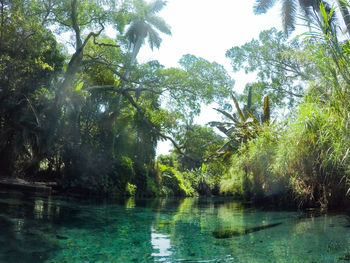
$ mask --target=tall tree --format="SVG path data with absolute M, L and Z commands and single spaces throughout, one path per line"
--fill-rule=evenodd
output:
M 127 31 L 126 36 L 130 43 L 130 47 L 132 47 L 130 62 L 130 66 L 133 64 L 137 56 L 144 41 L 148 38 L 148 42 L 152 50 L 154 46 L 159 49 L 162 40 L 159 34 L 161 32 L 169 35 L 171 34 L 170 27 L 162 18 L 156 15 L 166 4 L 166 2 L 159 0 L 155 0 L 149 3 L 143 0 L 134 0 L 134 6 L 135 12 L 131 16 L 131 22 Z M 128 78 L 130 73 L 129 74 L 129 70 L 125 77 Z

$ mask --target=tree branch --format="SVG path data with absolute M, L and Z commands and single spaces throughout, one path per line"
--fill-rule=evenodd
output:
M 96 39 L 97 36 L 95 35 L 93 35 L 94 40 L 94 44 L 100 46 L 110 47 L 119 48 L 120 46 L 116 44 L 103 43 L 99 43 Z
M 82 44 L 80 29 L 79 24 L 78 26 L 77 15 L 77 0 L 72 0 L 71 3 L 71 8 L 72 10 L 71 15 L 72 27 L 75 33 L 76 37 L 76 50 L 78 50 L 81 48 Z
M 124 88 L 116 86 L 111 85 L 107 85 L 105 86 L 92 86 L 85 88 L 87 91 L 98 90 L 111 90 L 119 93 L 128 92 L 138 92 L 147 91 L 156 94 L 160 95 L 164 92 L 162 91 L 158 91 L 148 88 Z

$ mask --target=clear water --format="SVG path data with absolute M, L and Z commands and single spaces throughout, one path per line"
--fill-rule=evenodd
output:
M 239 202 L 227 199 L 202 199 L 190 198 L 178 200 L 171 199 L 163 200 L 138 200 L 130 199 L 123 201 L 74 200 L 61 197 L 38 197 L 28 196 L 18 193 L 0 192 L 0 262 L 123 262 L 275 262 L 350 262 L 350 218 L 345 214 L 330 214 L 317 217 L 305 217 L 296 212 L 280 211 L 267 211 L 242 206 Z M 249 233 L 221 239 L 215 238 L 213 232 L 223 230 L 235 231 L 243 234 L 244 229 L 276 223 L 283 223 L 276 226 Z

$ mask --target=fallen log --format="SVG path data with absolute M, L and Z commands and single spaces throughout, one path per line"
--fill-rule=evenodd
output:
M 214 237 L 220 239 L 229 238 L 237 236 L 244 235 L 255 232 L 263 230 L 269 228 L 275 227 L 282 224 L 283 223 L 274 223 L 272 224 L 264 225 L 247 228 L 239 229 L 218 229 L 213 231 L 212 233 Z

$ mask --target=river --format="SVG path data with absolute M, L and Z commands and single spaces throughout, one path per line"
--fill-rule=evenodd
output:
M 79 199 L 60 196 L 39 197 L 16 192 L 0 191 L 0 262 L 36 262 L 116 262 L 120 263 L 137 262 L 245 262 L 249 263 L 260 262 L 307 262 L 311 263 L 332 262 L 350 262 L 350 217 L 342 213 L 332 213 L 319 216 L 312 216 L 295 211 L 268 210 L 244 205 L 240 202 L 227 198 L 147 199 L 105 200 L 88 198 Z

